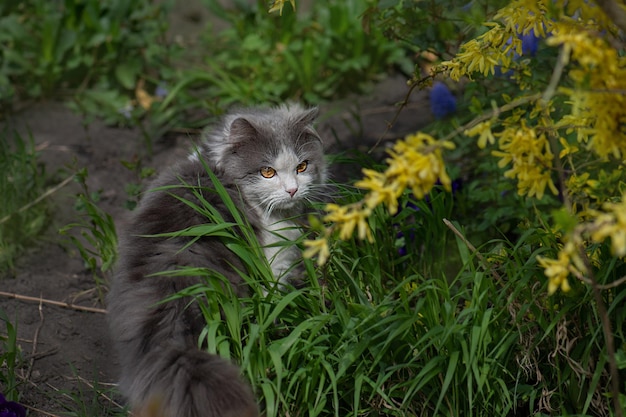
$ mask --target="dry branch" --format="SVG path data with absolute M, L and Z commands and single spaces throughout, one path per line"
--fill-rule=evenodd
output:
M 75 310 L 79 311 L 83 311 L 97 313 L 106 314 L 106 309 L 82 306 L 69 303 L 52 300 L 44 299 L 40 297 L 33 297 L 0 291 L 0 296 L 2 296 L 28 302 L 34 302 L 52 305 L 56 306 Z

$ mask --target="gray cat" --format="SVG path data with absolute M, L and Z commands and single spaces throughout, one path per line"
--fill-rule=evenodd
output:
M 197 305 L 184 298 L 164 303 L 160 301 L 200 281 L 198 277 L 149 276 L 155 273 L 174 270 L 186 266 L 209 268 L 228 278 L 237 297 L 247 294 L 245 282 L 232 267 L 245 270 L 243 263 L 216 238 L 204 237 L 187 247 L 190 237 L 158 238 L 145 236 L 176 231 L 208 222 L 206 218 L 172 195 L 199 204 L 189 187 L 180 187 L 146 193 L 125 230 L 120 233 L 119 260 L 108 300 L 110 330 L 121 360 L 120 388 L 133 410 L 143 416 L 184 417 L 258 417 L 258 408 L 251 389 L 241 376 L 238 368 L 228 361 L 198 349 L 198 338 L 205 322 Z M 215 173 L 254 230 L 277 280 L 287 283 L 293 276 L 293 264 L 298 262 L 299 252 L 296 246 L 272 245 L 283 239 L 293 241 L 299 237 L 299 231 L 290 219 L 303 211 L 303 203 L 313 198 L 326 179 L 321 139 L 312 126 L 318 110 L 292 105 L 284 105 L 270 109 L 246 109 L 226 115 L 220 126 L 204 135 L 203 144 L 187 159 L 163 173 L 155 180 L 154 187 L 177 186 L 183 183 L 213 188 L 203 162 Z M 228 220 L 232 218 L 222 200 L 215 193 L 205 192 L 204 197 Z

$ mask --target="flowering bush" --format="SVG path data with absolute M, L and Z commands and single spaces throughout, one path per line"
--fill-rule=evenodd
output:
M 380 204 L 392 215 L 397 214 L 399 197 L 408 193 L 421 200 L 439 183 L 449 190 L 450 177 L 443 161 L 459 157 L 452 154 L 454 140 L 464 145 L 466 157 L 495 157 L 500 175 L 517 189 L 517 202 L 529 208 L 529 214 L 519 219 L 514 252 L 504 256 L 502 243 L 484 257 L 464 240 L 494 277 L 501 280 L 513 258 L 526 257 L 525 265 L 544 274 L 533 273 L 534 282 L 545 285 L 548 295 L 557 295 L 558 290 L 568 294 L 553 301 L 542 297 L 521 298 L 521 289 L 512 290 L 510 310 L 516 324 L 527 323 L 523 310 L 533 305 L 533 316 L 551 317 L 553 308 L 562 310 L 554 325 L 562 333 L 552 334 L 547 330 L 541 341 L 533 331 L 519 336 L 528 349 L 543 350 L 546 337 L 568 361 L 566 365 L 579 381 L 587 381 L 593 375 L 596 382 L 581 405 L 580 399 L 555 401 L 555 389 L 545 381 L 547 371 L 559 382 L 567 372 L 543 363 L 528 350 L 518 353 L 518 365 L 535 367 L 542 390 L 535 411 L 553 413 L 563 407 L 575 413 L 586 413 L 593 402 L 596 415 L 622 415 L 624 386 L 620 384 L 620 370 L 625 368 L 626 346 L 623 301 L 626 296 L 626 237 L 625 172 L 622 164 L 626 156 L 626 58 L 625 54 L 626 6 L 613 2 L 512 0 L 496 11 L 474 36 L 459 46 L 455 55 L 441 61 L 425 79 L 416 75 L 409 85 L 422 86 L 436 77 L 449 77 L 456 82 L 470 82 L 464 112 L 475 117 L 468 121 L 459 116 L 462 126 L 439 135 L 420 132 L 398 142 L 390 152 L 386 168 L 379 172 L 364 168 L 364 179 L 354 184 L 365 191 L 361 200 L 347 205 L 329 204 L 319 239 L 307 242 L 307 257 L 318 255 L 320 265 L 332 259 L 334 246 L 338 252 L 357 229 L 357 239 L 374 241 L 369 217 Z M 602 329 L 601 349 L 575 353 L 585 345 L 574 340 L 586 338 L 584 322 L 590 313 L 581 300 L 587 300 Z M 487 94 L 487 104 L 471 94 L 481 87 Z M 435 95 L 441 94 L 442 84 L 435 83 Z M 490 89 L 490 85 L 505 85 L 504 90 Z M 474 150 L 468 143 L 466 138 L 476 139 Z M 608 363 L 604 370 L 595 366 L 597 362 Z M 383 17 L 389 17 L 388 10 L 380 6 Z M 559 346 L 567 341 L 569 347 L 561 352 Z M 436 117 L 446 115 L 437 106 Z M 478 200 L 468 194 L 469 205 Z M 476 219 L 467 219 L 469 230 Z M 398 0 L 398 8 L 409 6 Z M 610 398 L 611 406 L 601 398 Z

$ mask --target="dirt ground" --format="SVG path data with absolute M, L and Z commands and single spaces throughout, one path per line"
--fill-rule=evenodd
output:
M 116 401 L 122 401 L 116 394 L 109 400 L 107 392 L 113 391 L 117 373 L 117 361 L 111 347 L 106 325 L 106 314 L 101 311 L 92 312 L 58 306 L 45 302 L 27 301 L 0 295 L 0 307 L 17 327 L 19 342 L 25 361 L 22 371 L 21 402 L 28 408 L 30 416 L 79 415 L 107 415 L 106 408 L 117 409 Z M 69 166 L 88 169 L 88 186 L 101 194 L 100 207 L 114 218 L 118 230 L 124 227 L 126 192 L 125 185 L 137 181 L 136 175 L 121 164 L 146 154 L 142 137 L 137 130 L 116 128 L 96 122 L 85 128 L 80 117 L 58 102 L 41 102 L 26 109 L 10 123 L 23 132 L 30 131 L 49 174 L 56 185 L 72 174 Z M 0 291 L 35 298 L 68 303 L 103 310 L 107 307 L 96 298 L 94 278 L 85 266 L 76 249 L 58 233 L 59 228 L 75 221 L 80 214 L 74 207 L 79 186 L 71 181 L 50 196 L 52 215 L 50 224 L 43 239 L 18 260 L 14 276 L 0 277 Z M 327 143 L 328 153 L 357 149 L 367 150 L 382 137 L 384 143 L 415 131 L 431 119 L 426 92 L 416 92 L 390 131 L 385 130 L 397 111 L 396 103 L 403 99 L 407 91 L 405 77 L 391 76 L 378 84 L 365 96 L 353 97 L 322 107 L 319 128 Z M 143 166 L 160 168 L 187 154 L 194 137 L 187 135 L 167 135 L 167 138 L 155 138 L 153 156 L 142 158 Z M 198 20 L 195 10 L 181 9 L 175 16 L 180 27 L 201 26 L 206 15 Z M 331 171 L 340 182 L 354 176 L 359 167 L 336 166 Z M 94 408 L 79 410 L 79 405 L 90 405 L 95 390 L 103 392 Z

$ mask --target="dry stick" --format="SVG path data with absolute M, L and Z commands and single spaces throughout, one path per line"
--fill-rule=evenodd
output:
M 38 306 L 39 311 L 40 321 L 35 331 L 33 338 L 31 353 L 31 358 L 30 358 L 25 378 L 30 379 L 36 358 L 38 340 L 39 334 L 43 326 L 44 321 L 42 300 L 40 296 L 39 308 Z
M 470 250 L 479 260 L 483 265 L 486 270 L 490 270 L 493 275 L 497 280 L 501 282 L 503 280 L 499 274 L 482 255 L 462 234 L 449 220 L 444 218 L 443 221 L 446 226 L 458 237 L 459 237 Z
M 27 405 L 23 405 L 24 407 L 41 415 L 43 415 L 51 417 L 61 417 L 59 416 L 51 413 L 34 407 Z
M 0 296 L 3 296 L 23 301 L 34 302 L 38 302 L 42 303 L 75 310 L 79 311 L 83 311 L 97 313 L 106 314 L 107 312 L 105 309 L 90 307 L 75 305 L 70 303 L 57 301 L 34 297 L 27 296 L 11 293 L 0 291 Z
M 16 212 L 10 213 L 1 219 L 0 220 L 0 224 L 6 222 L 12 215 L 20 213 L 25 211 L 34 206 L 60 189 L 67 185 L 70 181 L 74 179 L 74 174 L 72 174 L 63 181 L 57 185 L 51 188 L 46 191 L 36 199 L 17 210 Z
M 109 402 L 115 406 L 121 409 L 125 408 L 124 407 L 124 406 L 120 404 L 113 399 L 97 389 L 96 388 L 91 382 L 84 378 L 78 375 L 75 377 L 81 382 L 86 385 L 91 389 L 98 392 L 98 395 L 102 397 Z M 111 385 L 115 385 L 117 384 L 113 384 Z

